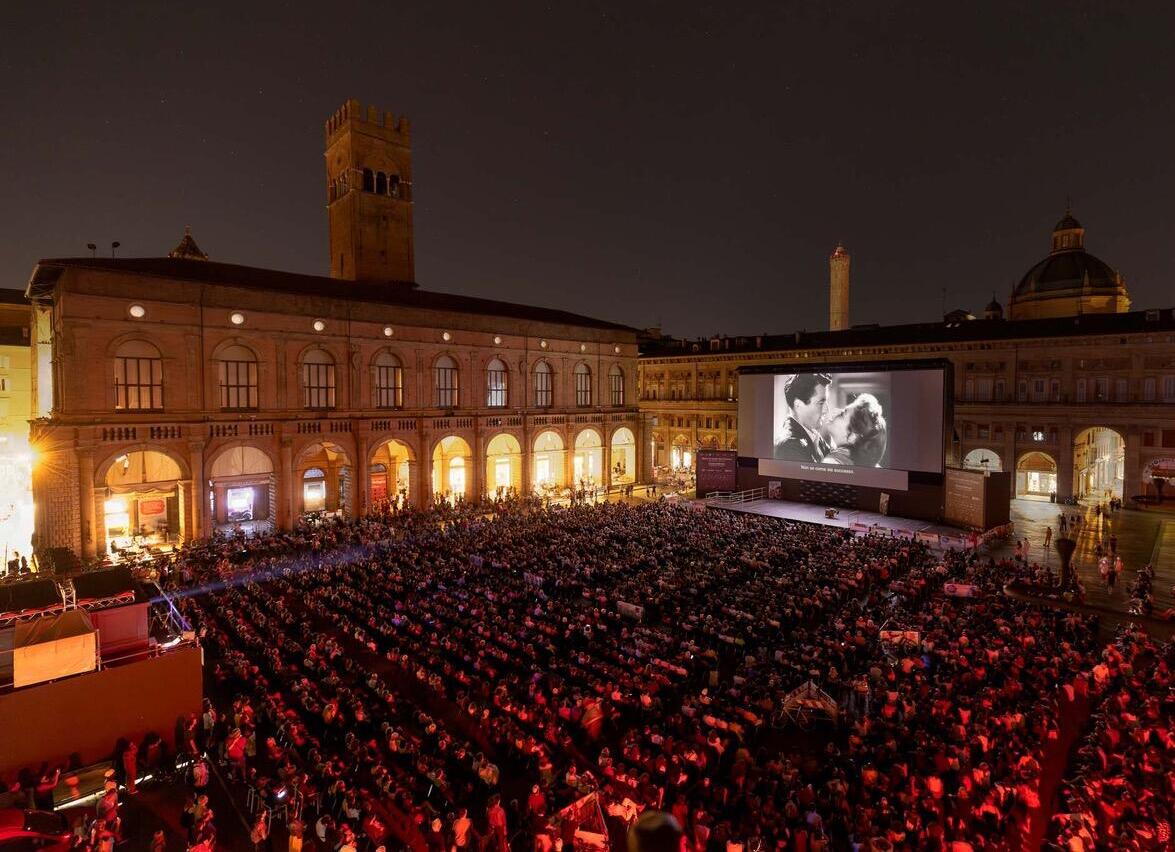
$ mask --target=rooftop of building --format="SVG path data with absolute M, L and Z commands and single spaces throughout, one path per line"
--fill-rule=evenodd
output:
M 1164 308 L 1121 313 L 1089 314 L 1067 317 L 1017 320 L 997 319 L 973 319 L 885 326 L 875 325 L 857 326 L 841 331 L 799 331 L 788 334 L 771 334 L 689 339 L 663 337 L 643 340 L 640 354 L 645 357 L 665 357 L 773 351 L 799 351 L 811 349 L 860 349 L 887 346 L 1056 338 L 1091 335 L 1121 335 L 1138 333 L 1175 331 L 1175 308 Z
M 404 307 L 480 315 L 633 333 L 637 330 L 628 326 L 560 310 L 476 297 L 422 290 L 413 282 L 360 282 L 182 257 L 124 258 L 75 258 L 44 258 L 36 264 L 26 291 L 28 297 L 44 295 L 51 291 L 64 270 L 69 268 L 110 272 L 228 287 L 383 304 Z
M 24 291 L 16 289 L 0 288 L 0 305 L 23 305 L 27 306 L 29 303 Z

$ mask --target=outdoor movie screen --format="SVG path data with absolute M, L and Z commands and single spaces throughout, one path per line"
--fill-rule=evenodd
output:
M 906 369 L 835 370 L 815 366 L 810 372 L 755 372 L 739 375 L 738 456 L 758 458 L 759 475 L 901 490 L 908 489 L 908 472 L 942 474 L 944 466 L 944 399 L 946 375 L 944 368 Z

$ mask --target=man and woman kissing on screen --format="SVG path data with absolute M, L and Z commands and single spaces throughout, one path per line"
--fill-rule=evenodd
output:
M 887 425 L 881 404 L 873 394 L 862 392 L 844 406 L 829 413 L 827 409 L 828 390 L 833 378 L 827 373 L 805 373 L 789 376 L 783 386 L 788 412 L 781 440 L 775 444 L 775 458 L 792 461 L 872 467 L 877 467 L 884 456 L 887 444 Z

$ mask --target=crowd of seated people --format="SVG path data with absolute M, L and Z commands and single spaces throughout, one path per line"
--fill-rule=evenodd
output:
M 269 807 L 296 800 L 308 825 L 307 842 L 430 849 L 552 848 L 572 841 L 557 809 L 598 790 L 612 818 L 628 820 L 648 806 L 673 812 L 695 848 L 723 849 L 729 842 L 797 850 L 1014 848 L 1032 815 L 1040 812 L 1038 777 L 1068 704 L 1084 689 L 1102 651 L 1090 622 L 1076 614 L 1039 609 L 1001 596 L 1009 566 L 971 555 L 934 553 L 915 541 L 667 504 L 543 507 L 530 502 L 449 506 L 305 528 L 247 540 L 215 540 L 187 548 L 163 578 L 199 631 L 215 681 L 206 745 Z M 838 721 L 807 742 L 783 748 L 777 725 L 785 695 L 809 681 L 837 701 Z M 978 597 L 955 598 L 943 588 L 951 580 L 977 587 Z
M 1161 645 L 1140 632 L 1126 631 L 1106 651 L 1094 669 L 1094 684 L 1103 699 L 1093 727 L 1083 742 L 1062 790 L 1052 825 L 1051 839 L 1056 848 L 1080 852 L 1099 850 L 1164 850 L 1172 847 L 1172 803 L 1175 799 L 1175 685 L 1172 675 L 1175 656 L 1171 644 Z

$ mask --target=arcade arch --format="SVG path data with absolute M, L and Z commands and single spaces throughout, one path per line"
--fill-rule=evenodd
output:
M 211 508 L 211 522 L 214 528 L 248 523 L 254 529 L 264 529 L 272 526 L 277 499 L 274 466 L 270 457 L 262 450 L 254 446 L 240 445 L 226 448 L 213 458 L 209 471 L 208 492 Z
M 183 486 L 186 475 L 180 462 L 162 449 L 142 448 L 123 452 L 112 457 L 108 463 L 94 472 L 101 511 L 96 525 L 102 532 L 102 540 L 107 551 L 118 551 L 134 545 L 160 545 L 185 536 L 185 492 Z
M 993 450 L 985 448 L 976 448 L 966 454 L 962 463 L 963 469 L 988 472 L 998 472 L 1002 470 L 1002 462 L 999 454 Z
M 406 443 L 397 439 L 387 439 L 379 444 L 371 454 L 369 461 L 369 504 L 373 509 L 381 506 L 385 501 L 395 507 L 403 507 L 411 497 L 413 476 L 413 468 L 416 462 L 411 449 Z
M 1091 427 L 1080 432 L 1074 437 L 1073 452 L 1073 492 L 1076 497 L 1103 500 L 1122 498 L 1125 467 L 1125 441 L 1118 431 L 1105 427 Z
M 544 493 L 551 496 L 565 486 L 565 454 L 564 443 L 560 435 L 554 431 L 548 430 L 539 434 L 534 440 L 532 458 L 532 478 L 533 488 L 536 493 Z
M 597 485 L 602 481 L 603 455 L 601 434 L 595 429 L 590 427 L 584 429 L 577 434 L 575 440 L 575 449 L 573 459 L 573 477 L 575 485 L 579 487 L 581 483 L 588 486 Z
M 303 449 L 295 465 L 294 499 L 296 515 L 323 513 L 350 517 L 353 513 L 353 468 L 351 460 L 343 448 L 331 442 L 316 442 Z
M 611 469 L 611 484 L 626 485 L 636 481 L 637 466 L 636 461 L 636 442 L 632 431 L 626 427 L 621 427 L 612 434 L 610 459 Z
M 434 500 L 443 500 L 453 503 L 460 499 L 467 499 L 471 492 L 473 475 L 472 464 L 472 453 L 469 445 L 462 437 L 451 435 L 438 440 L 433 452 L 432 489 Z
M 501 497 L 511 491 L 521 493 L 522 451 L 517 438 L 508 433 L 502 433 L 493 437 L 488 443 L 486 449 L 486 467 L 485 486 L 487 495 Z
M 1040 451 L 1032 451 L 1021 456 L 1016 465 L 1016 496 L 1021 498 L 1047 500 L 1057 491 L 1057 464 L 1054 458 L 1048 454 Z

